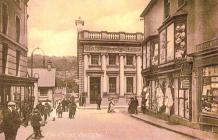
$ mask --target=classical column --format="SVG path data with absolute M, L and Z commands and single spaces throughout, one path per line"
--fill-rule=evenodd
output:
M 137 90 L 137 95 L 140 95 L 141 93 L 142 84 L 141 81 L 142 81 L 141 70 L 142 62 L 141 61 L 141 57 L 139 54 L 135 57 L 137 57 L 136 60 L 136 77 L 137 81 L 136 79 L 137 83 L 137 88 L 136 86 Z
M 88 91 L 88 82 L 87 84 L 88 81 L 86 73 L 87 68 L 88 70 L 88 63 L 89 65 L 88 61 L 89 63 L 88 58 L 88 54 L 84 54 L 84 84 L 83 82 L 84 86 L 84 92 L 87 93 Z
M 120 55 L 119 56 L 119 62 L 120 60 L 119 65 L 119 88 L 120 96 L 124 96 L 124 90 L 125 92 L 124 85 L 124 81 L 125 81 L 124 77 L 125 79 L 124 74 L 124 55 L 122 54 Z
M 107 54 L 102 54 L 102 69 L 104 74 L 103 77 L 103 93 L 106 93 L 107 91 L 107 77 L 106 72 L 107 62 L 106 58 Z

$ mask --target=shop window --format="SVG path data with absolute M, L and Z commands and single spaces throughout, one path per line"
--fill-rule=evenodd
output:
M 8 9 L 7 5 L 3 3 L 2 6 L 2 32 L 5 34 L 7 34 L 8 24 Z
M 19 42 L 20 40 L 20 18 L 16 16 L 16 41 Z
M 7 59 L 8 49 L 8 45 L 7 44 L 3 44 L 2 57 L 2 73 L 5 74 L 6 73 Z
M 116 65 L 116 55 L 111 55 L 110 53 L 109 58 L 109 65 Z
M 99 65 L 99 55 L 93 55 L 95 54 L 91 55 L 91 64 L 94 65 Z
M 170 0 L 164 0 L 164 16 L 166 19 L 169 15 L 170 11 Z
M 109 77 L 109 93 L 116 93 L 116 77 Z
M 126 58 L 126 65 L 133 65 L 133 55 L 127 55 Z
M 202 112 L 212 114 L 218 114 L 218 66 L 209 66 L 211 67 L 207 67 L 203 68 L 203 87 L 201 100 L 202 108 Z
M 129 93 L 133 93 L 133 77 L 127 77 L 126 80 L 126 91 Z
M 16 51 L 16 76 L 18 76 L 20 63 L 20 51 Z
M 184 5 L 185 1 L 186 0 L 178 0 L 178 7 L 182 7 L 180 6 Z

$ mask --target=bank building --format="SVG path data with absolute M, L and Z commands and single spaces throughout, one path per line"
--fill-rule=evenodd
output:
M 126 105 L 129 98 L 133 96 L 137 96 L 141 95 L 142 82 L 141 69 L 141 65 L 142 61 L 141 56 L 141 49 L 140 45 L 143 38 L 143 34 L 141 33 L 108 32 L 104 31 L 99 32 L 89 31 L 83 30 L 78 33 L 78 55 L 79 89 L 79 93 L 85 100 L 86 104 L 96 104 L 96 98 L 101 95 L 102 99 L 102 104 L 108 104 L 108 99 L 112 98 L 116 101 L 117 105 Z

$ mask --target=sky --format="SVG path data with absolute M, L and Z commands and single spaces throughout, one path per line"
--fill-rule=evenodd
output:
M 121 31 L 128 32 L 143 32 L 143 22 L 140 18 L 140 15 L 146 6 L 149 0 L 30 0 L 28 4 L 28 12 L 29 16 L 28 21 L 28 40 L 29 54 L 31 54 L 32 50 L 38 47 L 42 49 L 43 51 L 34 52 L 37 53 L 52 56 L 76 56 L 77 46 L 76 47 L 77 35 L 77 29 L 75 25 L 75 20 L 80 16 L 85 23 L 84 29 L 92 31 L 110 31 L 117 32 Z

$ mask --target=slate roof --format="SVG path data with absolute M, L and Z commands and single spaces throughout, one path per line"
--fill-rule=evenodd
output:
M 35 78 L 38 74 L 38 87 L 55 87 L 55 81 L 56 69 L 54 68 L 53 67 L 50 71 L 46 68 L 33 68 L 33 75 Z M 30 74 L 31 73 L 31 69 L 28 69 L 28 73 Z

